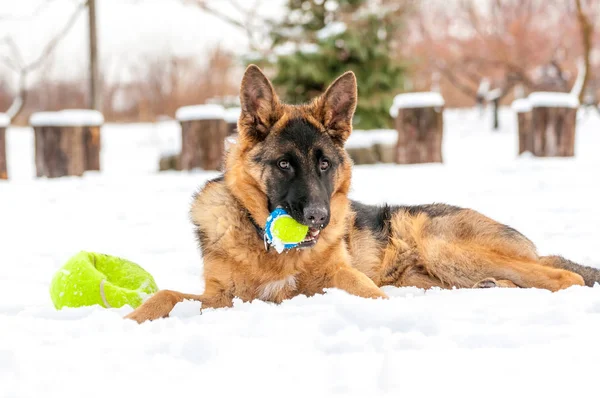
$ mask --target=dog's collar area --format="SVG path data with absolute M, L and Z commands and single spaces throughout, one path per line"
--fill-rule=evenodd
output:
M 270 248 L 270 245 L 268 244 L 266 235 L 264 231 L 255 221 L 251 214 L 250 214 L 246 209 L 247 217 L 250 222 L 254 227 L 260 240 L 264 242 L 265 248 L 268 252 Z

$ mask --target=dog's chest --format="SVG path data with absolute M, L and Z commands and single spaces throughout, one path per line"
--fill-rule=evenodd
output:
M 280 302 L 285 299 L 295 295 L 297 287 L 295 275 L 289 275 L 282 279 L 268 282 L 259 286 L 258 291 L 258 298 L 265 301 Z

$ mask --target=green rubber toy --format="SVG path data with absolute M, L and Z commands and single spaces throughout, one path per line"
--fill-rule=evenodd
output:
M 119 308 L 126 305 L 136 308 L 143 303 L 144 299 L 153 293 L 157 292 L 158 288 L 153 277 L 140 266 L 130 261 L 118 257 L 102 254 L 82 251 L 70 258 L 64 266 L 56 272 L 51 282 L 50 289 L 50 295 L 55 307 L 59 309 L 66 307 L 78 307 L 96 305 L 100 305 L 106 308 Z

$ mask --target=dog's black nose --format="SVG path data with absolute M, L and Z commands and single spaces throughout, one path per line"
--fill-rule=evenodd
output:
M 304 215 L 304 224 L 310 227 L 319 227 L 325 224 L 326 220 L 328 216 L 328 211 L 325 207 L 321 206 L 309 206 L 304 209 L 303 213 Z

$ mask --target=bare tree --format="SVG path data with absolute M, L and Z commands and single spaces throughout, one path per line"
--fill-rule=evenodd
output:
M 592 47 L 593 22 L 599 16 L 600 2 L 589 0 L 497 0 L 491 1 L 461 0 L 453 8 L 444 3 L 424 0 L 416 17 L 412 22 L 411 36 L 406 51 L 414 58 L 415 54 L 425 60 L 422 64 L 422 75 L 428 76 L 437 71 L 454 90 L 476 102 L 486 101 L 496 105 L 520 87 L 523 94 L 533 91 L 569 91 L 575 77 L 576 61 L 578 57 L 587 58 L 589 75 L 589 58 Z M 486 81 L 490 83 L 488 90 L 477 90 Z
M 89 108 L 102 111 L 102 98 L 100 86 L 98 56 L 97 35 L 96 12 L 96 0 L 87 0 L 88 18 L 89 48 L 89 95 L 90 101 Z
M 593 46 L 592 41 L 594 29 L 589 17 L 588 17 L 583 9 L 582 2 L 581 0 L 575 0 L 576 12 L 578 22 L 580 30 L 583 56 L 583 71 L 584 75 L 581 86 L 578 92 L 580 103 L 584 103 L 584 98 L 587 84 L 590 80 L 590 76 L 592 72 L 590 59 Z
M 82 11 L 87 7 L 87 1 L 83 1 L 77 5 L 65 24 L 49 42 L 45 46 L 37 57 L 32 61 L 25 63 L 18 47 L 10 35 L 0 39 L 0 44 L 5 46 L 9 50 L 7 54 L 0 55 L 0 61 L 13 72 L 17 74 L 17 94 L 12 104 L 6 112 L 12 120 L 19 115 L 27 98 L 27 79 L 30 74 L 41 67 L 45 63 L 55 50 L 59 44 L 69 32 L 75 24 Z M 41 11 L 39 7 L 32 15 L 35 15 Z
M 248 41 L 250 49 L 253 52 L 264 54 L 267 50 L 265 46 L 265 40 L 268 35 L 267 21 L 258 15 L 258 11 L 263 1 L 261 0 L 246 0 L 242 1 L 230 0 L 219 0 L 215 1 L 207 0 L 182 0 L 187 4 L 191 4 L 195 5 L 205 12 L 242 31 L 245 35 Z M 227 7 L 235 11 L 235 16 L 221 10 L 223 6 Z M 219 6 L 215 6 L 218 2 Z

